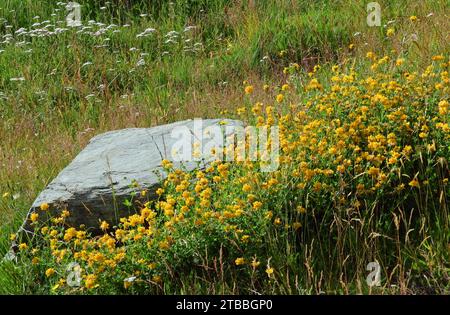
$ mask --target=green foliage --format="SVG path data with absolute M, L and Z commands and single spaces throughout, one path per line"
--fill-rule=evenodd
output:
M 347 95 L 340 97 L 347 102 L 333 105 L 333 118 L 324 112 L 316 101 L 322 92 L 305 89 L 310 83 L 309 71 L 327 91 L 334 86 L 332 64 L 338 64 L 346 71 L 365 79 L 373 75 L 372 61 L 365 58 L 367 52 L 407 59 L 407 68 L 396 67 L 394 59 L 380 66 L 380 71 L 397 81 L 404 80 L 405 71 L 423 73 L 434 54 L 449 54 L 448 40 L 444 30 L 448 29 L 447 1 L 379 1 L 382 8 L 382 27 L 366 26 L 366 1 L 228 1 L 224 0 L 168 1 L 121 0 L 109 1 L 81 1 L 83 27 L 55 32 L 56 28 L 65 28 L 66 9 L 55 0 L 4 0 L 0 7 L 0 256 L 9 250 L 10 234 L 16 231 L 33 199 L 45 186 L 76 154 L 92 135 L 111 129 L 160 124 L 194 116 L 211 117 L 230 115 L 227 110 L 242 105 L 245 110 L 244 121 L 256 122 L 248 110 L 257 100 L 270 105 L 280 90 L 280 85 L 287 82 L 294 89 L 287 99 L 293 104 L 309 105 L 324 126 L 340 127 L 332 118 L 348 124 L 353 111 L 366 101 Z M 297 182 L 286 173 L 282 174 L 280 190 L 259 196 L 266 210 L 291 227 L 286 230 L 267 221 L 265 213 L 238 219 L 234 223 L 253 236 L 248 244 L 236 245 L 240 238 L 223 230 L 223 222 L 212 221 L 200 228 L 194 223 L 200 216 L 194 213 L 173 232 L 163 225 L 168 219 L 159 213 L 156 228 L 161 231 L 157 244 L 169 235 L 174 239 L 166 253 L 141 241 L 129 241 L 126 247 L 130 254 L 121 265 L 116 279 L 105 273 L 95 282 L 103 285 L 93 291 L 72 293 L 175 293 L 318 293 L 323 290 L 336 293 L 373 292 L 364 285 L 365 263 L 376 257 L 386 268 L 383 273 L 392 275 L 388 282 L 398 286 L 381 292 L 448 292 L 448 209 L 439 205 L 443 198 L 448 208 L 448 186 L 442 185 L 449 157 L 448 136 L 436 127 L 429 136 L 436 143 L 436 152 L 430 154 L 413 121 L 433 122 L 430 116 L 422 117 L 418 108 L 436 107 L 442 96 L 420 88 L 386 95 L 394 100 L 397 94 L 407 98 L 413 95 L 406 112 L 415 131 L 411 134 L 388 124 L 390 111 L 380 106 L 374 108 L 372 120 L 398 137 L 400 146 L 410 145 L 415 149 L 411 159 L 404 162 L 401 176 L 389 174 L 388 184 L 362 200 L 352 199 L 358 184 L 370 185 L 375 182 L 353 170 L 352 175 L 315 176 L 302 191 L 294 187 Z M 42 246 L 39 265 L 31 265 L 32 255 L 24 255 L 19 264 L 5 263 L 0 264 L 0 293 L 59 293 L 55 278 L 44 276 L 47 268 L 55 268 L 61 277 L 73 256 L 69 255 L 57 263 L 48 247 Z M 214 193 L 215 200 L 225 206 L 230 204 L 228 196 L 245 199 L 237 179 L 252 173 L 239 167 L 231 169 L 230 182 Z M 124 288 L 123 280 L 141 268 L 146 280 L 159 275 L 161 280 Z M 337 166 L 330 156 L 317 159 L 301 155 L 301 160 L 322 169 Z M 298 215 L 292 211 L 301 204 L 314 214 L 302 216 L 300 233 L 292 233 L 292 226 Z M 254 84 L 258 97 L 242 97 L 240 92 L 244 79 Z M 160 264 L 156 270 L 142 269 L 133 257 L 151 261 L 155 254 Z M 427 180 L 433 184 L 416 192 L 407 182 L 417 175 L 420 183 Z M 329 128 L 318 128 L 317 141 L 336 138 Z M 254 255 L 261 261 L 260 270 L 253 272 L 249 265 Z M 359 156 L 349 149 L 342 154 L 343 159 L 353 160 Z M 315 182 L 325 183 L 329 189 L 318 192 L 312 187 Z M 265 273 L 269 259 L 275 270 L 273 279 Z M 402 183 L 406 184 L 409 193 L 398 193 L 393 189 Z M 346 203 L 339 204 L 337 196 L 350 194 Z M 235 259 L 245 256 L 246 264 L 236 266 Z M 270 92 L 262 92 L 259 85 L 270 84 Z M 355 201 L 361 202 L 364 211 L 354 210 Z M 358 88 L 364 94 L 371 90 L 362 83 Z M 285 104 L 280 111 L 286 114 L 291 109 Z M 66 230 L 58 225 L 58 232 L 62 238 Z M 134 196 L 124 206 L 133 207 Z M 395 228 L 395 217 L 399 220 L 401 228 Z M 385 36 L 390 27 L 394 36 Z M 417 21 L 410 21 L 411 14 L 417 16 Z M 426 89 L 435 88 L 425 81 Z M 171 186 L 168 193 L 177 194 Z M 320 62 L 322 70 L 314 68 Z M 365 149 L 367 143 L 357 144 Z M 99 271 L 89 266 L 88 271 Z M 354 144 L 350 138 L 345 144 Z

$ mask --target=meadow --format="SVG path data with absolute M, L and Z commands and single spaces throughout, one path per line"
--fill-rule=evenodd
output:
M 261 172 L 258 162 L 216 163 L 206 170 L 189 173 L 173 170 L 169 162 L 164 165 L 171 174 L 161 188 L 158 201 L 148 201 L 144 190 L 133 199 L 138 214 L 124 219 L 115 227 L 99 222 L 105 234 L 95 238 L 80 227 L 66 227 L 64 221 L 71 210 L 40 227 L 35 244 L 20 244 L 19 262 L 0 264 L 0 294 L 172 294 L 259 294 L 356 294 L 446 294 L 450 293 L 449 166 L 450 150 L 449 117 L 449 9 L 447 1 L 380 1 L 382 26 L 367 26 L 366 1 L 246 1 L 242 0 L 150 1 L 80 1 L 83 25 L 67 28 L 65 2 L 4 0 L 0 7 L 0 256 L 4 256 L 33 199 L 84 146 L 91 137 L 105 131 L 130 127 L 148 127 L 188 118 L 237 118 L 255 126 L 279 126 L 281 145 L 280 168 L 274 173 Z M 368 263 L 375 262 L 381 267 L 381 286 L 367 286 Z M 80 265 L 81 286 L 67 285 L 67 266 L 74 261 Z

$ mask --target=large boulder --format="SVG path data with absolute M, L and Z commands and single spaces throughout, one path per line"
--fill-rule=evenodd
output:
M 28 220 L 32 212 L 39 211 L 41 219 L 43 212 L 38 210 L 42 204 L 49 204 L 49 210 L 45 212 L 56 216 L 62 211 L 68 209 L 71 215 L 65 223 L 77 227 L 83 224 L 94 232 L 98 230 L 99 222 L 104 220 L 113 224 L 117 223 L 119 218 L 129 215 L 129 208 L 122 204 L 133 191 L 146 189 L 150 197 L 155 195 L 156 190 L 166 175 L 161 165 L 163 158 L 174 162 L 174 167 L 181 167 L 189 171 L 199 167 L 204 167 L 209 161 L 207 157 L 201 161 L 178 161 L 174 156 L 173 148 L 180 148 L 180 135 L 187 132 L 193 135 L 192 140 L 181 140 L 191 142 L 187 145 L 192 145 L 198 136 L 207 134 L 211 127 L 219 128 L 227 136 L 233 136 L 236 127 L 242 127 L 242 122 L 234 120 L 211 119 L 201 120 L 195 120 L 183 121 L 151 128 L 134 128 L 113 131 L 98 135 L 91 140 L 86 147 L 75 158 L 39 195 L 32 205 L 21 232 L 33 232 Z M 132 186 L 133 181 L 139 184 L 139 188 Z

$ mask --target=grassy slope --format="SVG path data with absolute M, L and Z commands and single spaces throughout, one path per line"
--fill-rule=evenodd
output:
M 109 6 L 104 11 L 93 1 L 86 1 L 83 10 L 83 21 L 94 19 L 106 26 L 93 26 L 95 32 L 112 23 L 131 26 L 113 28 L 98 36 L 68 32 L 46 38 L 31 38 L 14 34 L 12 44 L 0 44 L 0 99 L 0 194 L 10 193 L 0 200 L 1 244 L 8 245 L 7 235 L 16 229 L 24 212 L 38 193 L 79 151 L 92 136 L 107 130 L 138 126 L 150 126 L 193 116 L 208 117 L 219 116 L 241 104 L 242 80 L 248 80 L 257 86 L 267 82 L 281 82 L 281 69 L 291 62 L 298 62 L 309 68 L 309 58 L 317 58 L 324 62 L 329 60 L 342 61 L 349 55 L 361 55 L 370 50 L 381 52 L 395 49 L 401 55 L 408 55 L 420 69 L 435 52 L 448 53 L 448 38 L 442 30 L 448 29 L 448 16 L 444 16 L 447 1 L 379 1 L 383 9 L 383 23 L 395 19 L 396 36 L 388 42 L 384 35 L 387 28 L 368 28 L 365 23 L 366 12 L 363 1 L 305 1 L 267 1 L 261 6 L 258 1 L 197 1 L 188 6 L 177 0 L 173 6 L 148 7 L 135 1 L 128 1 L 126 5 Z M 29 28 L 36 21 L 50 20 L 54 22 L 64 20 L 64 11 L 55 12 L 56 2 L 47 0 L 48 5 L 31 1 L 7 0 L 0 5 L 0 16 L 4 18 L 0 27 L 1 34 L 13 33 L 21 27 Z M 184 38 L 201 44 L 196 51 L 185 51 L 182 43 L 166 44 L 166 34 L 174 30 L 182 34 L 186 25 L 197 25 L 197 29 L 187 32 Z M 151 26 L 158 30 L 144 39 L 135 36 Z M 413 27 L 408 21 L 410 14 L 421 18 Z M 412 34 L 416 34 L 419 40 L 412 44 L 404 41 Z M 347 48 L 350 43 L 356 43 L 356 51 L 349 52 Z M 136 66 L 140 59 L 145 59 L 145 66 Z M 26 81 L 10 81 L 17 77 L 24 77 Z M 24 45 L 14 45 L 25 39 L 28 43 Z M 278 55 L 281 50 L 287 51 L 282 58 Z M 269 56 L 264 63 L 260 61 L 264 56 Z M 431 12 L 435 12 L 433 17 L 425 17 Z M 83 66 L 87 61 L 93 64 Z

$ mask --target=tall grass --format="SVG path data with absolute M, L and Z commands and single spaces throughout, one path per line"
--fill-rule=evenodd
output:
M 304 73 L 311 71 L 315 64 L 333 62 L 346 65 L 350 60 L 359 60 L 370 50 L 380 55 L 395 51 L 395 55 L 408 58 L 411 71 L 424 68 L 432 56 L 439 53 L 448 54 L 448 17 L 446 1 L 379 1 L 382 8 L 382 26 L 371 28 L 366 25 L 365 1 L 205 1 L 81 1 L 83 25 L 92 27 L 81 32 L 75 29 L 45 36 L 29 36 L 30 29 L 42 29 L 49 24 L 48 30 L 65 27 L 66 9 L 56 1 L 34 1 L 4 0 L 0 5 L 0 118 L 0 245 L 0 256 L 8 247 L 8 235 L 16 230 L 29 206 L 38 193 L 83 147 L 90 137 L 107 130 L 129 127 L 146 127 L 195 116 L 212 117 L 226 115 L 245 101 L 240 92 L 243 79 L 255 85 L 274 84 L 284 81 L 283 69 L 295 62 L 301 65 Z M 396 35 L 388 39 L 385 31 L 392 26 Z M 136 37 L 150 27 L 156 31 L 146 36 Z M 358 71 L 362 74 L 369 71 L 362 61 Z M 170 31 L 175 31 L 179 34 L 168 42 Z M 408 18 L 415 14 L 419 20 L 412 24 Z M 331 71 L 324 71 L 320 76 L 331 78 Z M 303 96 L 299 95 L 292 102 L 303 102 Z M 356 240 L 351 239 L 351 246 L 359 246 Z M 46 20 L 50 22 L 39 25 L 32 25 Z M 185 32 L 187 25 L 196 27 Z M 25 34 L 19 32 L 20 28 L 26 28 Z

